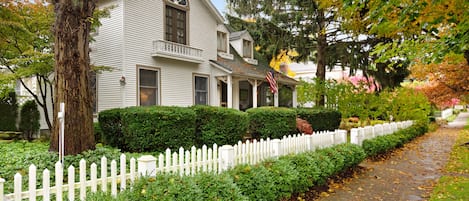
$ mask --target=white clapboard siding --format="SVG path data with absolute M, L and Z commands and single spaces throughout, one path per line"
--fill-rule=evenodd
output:
M 68 179 L 65 185 L 64 180 L 64 167 L 59 161 L 55 165 L 55 186 L 50 187 L 50 171 L 46 169 L 42 171 L 43 178 L 42 189 L 36 189 L 37 168 L 33 163 L 29 168 L 28 176 L 29 181 L 27 190 L 23 191 L 22 186 L 22 175 L 18 172 L 14 177 L 14 192 L 5 194 L 4 189 L 5 180 L 0 177 L 0 201 L 18 201 L 26 199 L 34 200 L 38 197 L 45 201 L 49 201 L 53 194 L 59 200 L 63 200 L 65 192 L 69 200 L 75 200 L 76 192 L 80 200 L 85 200 L 88 186 L 94 192 L 101 191 L 105 192 L 109 191 L 114 196 L 129 187 L 139 175 L 146 175 L 153 176 L 158 173 L 169 172 L 181 175 L 193 175 L 200 172 L 211 172 L 218 173 L 240 164 L 256 164 L 268 158 L 274 158 L 285 155 L 296 154 L 333 146 L 338 144 L 347 143 L 347 131 L 342 130 L 316 132 L 311 135 L 300 134 L 284 136 L 280 139 L 263 139 L 243 142 L 239 141 L 236 145 L 224 145 L 220 147 L 216 144 L 210 147 L 205 145 L 200 148 L 192 147 L 187 151 L 182 147 L 174 151 L 168 149 L 156 158 L 152 156 L 143 156 L 137 159 L 131 157 L 128 168 L 125 154 L 120 155 L 119 162 L 112 160 L 109 164 L 107 158 L 103 156 L 101 162 L 100 171 L 95 163 L 89 164 L 83 159 L 79 161 L 79 180 L 75 181 L 76 168 L 72 166 L 66 168 Z M 393 133 L 401 129 L 410 127 L 413 123 L 412 121 L 403 121 L 351 129 L 351 143 L 361 145 L 363 140 Z M 108 165 L 110 165 L 110 176 L 108 176 Z M 107 189 L 109 184 L 112 189 Z M 89 174 L 89 180 L 86 179 Z M 138 169 L 136 164 L 138 161 Z

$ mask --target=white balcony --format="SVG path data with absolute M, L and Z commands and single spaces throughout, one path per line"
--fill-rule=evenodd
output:
M 203 50 L 185 45 L 168 41 L 160 40 L 156 40 L 158 41 L 153 41 L 153 49 L 152 56 L 157 57 L 162 57 L 166 58 L 180 60 L 195 63 L 203 63 L 204 61 L 203 57 L 202 56 Z

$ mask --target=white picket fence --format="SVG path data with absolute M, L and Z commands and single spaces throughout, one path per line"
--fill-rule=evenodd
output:
M 19 201 L 25 199 L 35 201 L 36 197 L 40 197 L 45 201 L 51 200 L 51 196 L 55 195 L 55 200 L 60 201 L 64 199 L 75 200 L 76 194 L 80 200 L 85 200 L 87 191 L 95 192 L 99 190 L 107 193 L 109 183 L 112 196 L 130 186 L 127 182 L 133 183 L 138 176 L 143 175 L 153 176 L 161 172 L 171 172 L 183 175 L 191 175 L 200 172 L 221 172 L 239 164 L 255 164 L 263 160 L 290 154 L 295 154 L 327 147 L 347 142 L 347 130 L 338 130 L 331 132 L 316 132 L 312 135 L 301 134 L 290 136 L 285 136 L 281 139 L 265 139 L 241 142 L 235 145 L 224 145 L 219 147 L 215 144 L 209 148 L 205 145 L 199 149 L 193 147 L 189 150 L 180 149 L 174 153 L 169 149 L 157 157 L 146 155 L 136 159 L 131 157 L 128 168 L 126 155 L 121 155 L 119 163 L 113 159 L 110 163 L 110 177 L 107 171 L 109 160 L 105 157 L 101 157 L 100 178 L 98 178 L 98 166 L 94 163 L 88 167 L 86 160 L 81 160 L 78 168 L 79 180 L 75 182 L 75 167 L 71 166 L 67 168 L 68 174 L 66 185 L 63 177 L 64 169 L 59 161 L 55 165 L 55 186 L 51 187 L 50 182 L 50 173 L 48 169 L 43 170 L 42 189 L 36 189 L 36 178 L 37 172 L 35 164 L 30 166 L 28 175 L 29 179 L 28 190 L 23 192 L 22 185 L 22 175 L 18 172 L 14 177 L 14 192 L 5 194 L 4 189 L 5 180 L 0 177 L 0 201 Z M 387 134 L 395 131 L 399 128 L 406 128 L 413 122 L 402 122 L 374 126 L 371 130 L 373 136 Z M 357 142 L 361 143 L 368 135 L 370 128 L 364 127 L 357 130 L 352 130 L 352 143 Z M 119 175 L 117 171 L 117 164 L 119 164 Z
M 364 140 L 369 139 L 376 138 L 374 137 L 391 134 L 401 129 L 407 128 L 413 125 L 413 121 L 404 121 L 402 122 L 395 122 L 382 124 L 378 124 L 373 126 L 367 126 L 358 128 L 354 128 L 350 130 L 351 143 L 356 144 L 361 146 Z

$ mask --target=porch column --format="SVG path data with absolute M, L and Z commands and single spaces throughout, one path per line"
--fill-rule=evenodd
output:
M 297 90 L 295 84 L 293 87 L 292 96 L 292 100 L 293 98 L 292 103 L 292 107 L 295 108 L 296 108 L 298 104 L 297 103 Z
M 233 87 L 232 84 L 232 77 L 233 76 L 229 75 L 227 77 L 227 84 L 226 82 L 227 86 L 227 108 L 233 108 L 233 101 L 232 94 L 233 96 L 232 90 L 233 92 L 232 87 Z
M 253 108 L 257 108 L 257 85 L 258 87 L 257 82 L 257 80 L 254 80 L 254 83 L 252 83 L 252 88 L 253 104 Z
M 277 93 L 274 94 L 274 107 L 279 107 L 279 98 L 278 94 L 279 96 L 279 92 L 277 89 Z

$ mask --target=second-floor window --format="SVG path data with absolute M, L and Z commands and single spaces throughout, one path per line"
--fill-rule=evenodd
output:
M 248 40 L 243 40 L 243 57 L 248 58 L 252 58 L 252 42 Z
M 227 34 L 223 32 L 218 31 L 217 34 L 217 50 L 221 52 L 227 52 Z
M 166 21 L 165 36 L 165 40 L 174 42 L 182 44 L 186 44 L 187 35 L 186 22 L 186 11 L 167 5 L 166 8 Z

